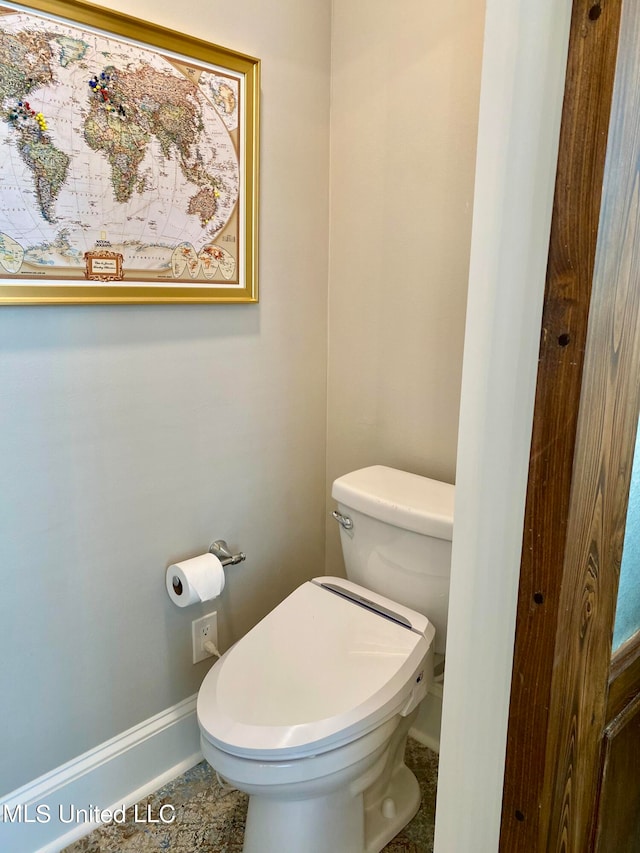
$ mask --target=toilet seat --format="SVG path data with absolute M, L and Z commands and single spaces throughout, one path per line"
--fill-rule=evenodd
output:
M 434 628 L 424 616 L 343 579 L 322 577 L 302 584 L 234 646 L 212 667 L 199 692 L 197 712 L 202 736 L 220 750 L 239 757 L 282 761 L 325 752 L 361 737 L 397 713 L 408 715 L 424 696 L 432 672 L 425 659 L 432 651 Z

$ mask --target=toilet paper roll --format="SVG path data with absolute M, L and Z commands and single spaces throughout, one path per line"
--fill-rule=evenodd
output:
M 166 573 L 166 587 L 170 598 L 178 607 L 185 607 L 198 602 L 208 601 L 220 595 L 224 589 L 225 581 L 224 569 L 219 559 L 211 553 L 207 553 L 169 566 Z

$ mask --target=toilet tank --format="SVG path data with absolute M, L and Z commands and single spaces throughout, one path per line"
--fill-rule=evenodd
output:
M 436 629 L 435 651 L 444 655 L 446 639 L 455 486 L 410 473 L 383 466 L 372 466 L 349 473 L 335 480 L 331 494 L 338 506 L 337 513 L 348 520 L 340 522 L 340 534 L 347 576 L 350 580 L 426 615 Z

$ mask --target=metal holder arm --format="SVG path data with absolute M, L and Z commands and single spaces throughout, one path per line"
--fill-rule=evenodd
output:
M 240 552 L 236 554 L 232 554 L 225 540 L 220 539 L 213 542 L 210 546 L 209 553 L 211 553 L 219 559 L 223 567 L 237 564 L 245 560 L 246 556 L 244 552 Z

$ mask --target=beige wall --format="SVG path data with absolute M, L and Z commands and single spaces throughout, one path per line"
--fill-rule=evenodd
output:
M 263 71 L 260 277 L 263 300 L 257 306 L 0 307 L 0 501 L 0 559 L 2 650 L 0 669 L 0 715 L 7 733 L 0 751 L 0 796 L 195 693 L 210 664 L 191 665 L 191 621 L 203 612 L 198 606 L 182 610 L 171 604 L 163 586 L 168 563 L 204 551 L 213 538 L 223 537 L 247 553 L 247 562 L 231 570 L 220 605 L 221 648 L 225 648 L 304 579 L 323 571 L 324 547 L 330 10 L 328 3 L 189 0 L 188 4 L 141 0 L 110 0 L 110 7 L 261 57 Z
M 393 6 L 381 0 L 333 0 L 331 123 L 331 223 L 329 304 L 328 445 L 328 483 L 342 473 L 368 464 L 388 464 L 447 481 L 454 482 L 478 109 L 484 4 L 469 0 L 441 3 L 430 0 L 406 0 Z M 329 525 L 327 572 L 340 570 L 341 559 L 335 525 Z
M 189 0 L 188 7 L 164 0 L 110 0 L 110 7 L 262 58 L 260 253 L 261 304 L 254 306 L 46 307 L 0 309 L 0 479 L 3 489 L 0 523 L 0 581 L 9 594 L 0 599 L 3 651 L 0 679 L 0 717 L 11 734 L 0 754 L 0 796 L 194 693 L 209 665 L 191 665 L 190 624 L 202 611 L 173 607 L 163 588 L 167 563 L 200 552 L 220 535 L 247 552 L 248 562 L 230 571 L 219 609 L 222 649 L 239 637 L 301 581 L 325 570 L 326 483 L 341 472 L 378 461 L 453 481 L 465 304 L 482 24 L 479 4 L 466 0 L 445 4 L 410 0 L 393 9 L 377 0 L 279 1 L 269 6 L 255 0 Z M 329 571 L 339 566 L 333 528 Z

